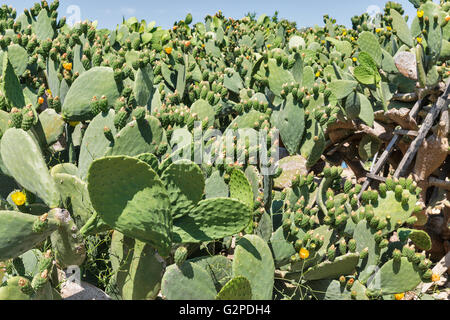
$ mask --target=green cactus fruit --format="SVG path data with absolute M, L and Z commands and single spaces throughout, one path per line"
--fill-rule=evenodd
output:
M 350 180 L 346 180 L 344 184 L 344 193 L 348 194 L 352 188 L 353 186 L 352 181 Z
M 20 129 L 22 125 L 23 116 L 20 110 L 14 107 L 14 108 L 11 109 L 11 127 Z
M 357 245 L 356 244 L 356 240 L 354 239 L 350 239 L 348 243 L 348 247 L 350 252 L 352 253 L 356 252 Z
M 145 120 L 146 112 L 146 108 L 144 107 L 139 107 L 135 109 L 134 108 L 132 115 L 133 119 L 139 122 Z
M 187 247 L 181 246 L 177 248 L 174 255 L 174 261 L 177 266 L 180 267 L 183 265 L 188 255 Z
M 106 112 L 110 109 L 109 108 L 108 98 L 104 95 L 100 98 L 98 106 L 101 112 Z
M 101 112 L 99 104 L 100 104 L 98 99 L 95 95 L 91 100 L 90 103 L 91 112 L 93 116 L 95 116 Z
M 114 125 L 117 130 L 120 130 L 126 126 L 127 120 L 129 116 L 125 108 L 121 108 L 117 113 L 115 116 L 114 121 Z
M 35 119 L 35 117 L 33 111 L 30 110 L 24 114 L 21 127 L 24 131 L 26 131 L 30 130 L 34 123 Z
M 109 127 L 105 126 L 104 129 L 104 134 L 106 138 L 107 139 L 109 140 L 107 141 L 114 142 L 114 136 L 112 131 Z

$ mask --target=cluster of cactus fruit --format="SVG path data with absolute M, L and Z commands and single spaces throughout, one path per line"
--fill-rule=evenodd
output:
M 112 272 L 105 290 L 113 299 L 217 299 L 222 300 L 273 299 L 395 299 L 395 295 L 414 290 L 424 282 L 432 281 L 432 262 L 425 252 L 432 248 L 428 233 L 414 228 L 423 218 L 425 203 L 423 183 L 435 168 L 425 176 L 418 168 L 411 177 L 388 178 L 375 189 L 362 190 L 361 185 L 343 177 L 342 160 L 346 161 L 359 179 L 360 160 L 371 160 L 391 136 L 396 126 L 413 131 L 418 125 L 400 111 L 413 108 L 415 99 L 395 99 L 406 94 L 435 103 L 449 77 L 450 44 L 449 2 L 412 1 L 418 14 L 409 28 L 400 5 L 389 1 L 378 22 L 369 21 L 368 15 L 352 17 L 353 29 L 347 29 L 324 15 L 324 26 L 298 30 L 294 23 L 262 15 L 256 20 L 248 17 L 238 20 L 224 17 L 220 12 L 193 26 L 191 14 L 168 31 L 132 17 L 113 30 L 98 29 L 96 23 L 86 21 L 70 26 L 58 14 L 59 0 L 49 5 L 45 0 L 20 14 L 6 5 L 0 7 L 0 257 L 0 299 L 60 299 L 57 269 L 85 265 L 89 236 L 110 236 L 108 264 Z M 432 136 L 448 151 L 448 126 Z M 288 168 L 292 158 L 302 160 L 300 170 Z M 400 141 L 407 146 L 408 135 Z

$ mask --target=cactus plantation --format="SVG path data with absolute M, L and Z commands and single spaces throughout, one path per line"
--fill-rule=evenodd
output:
M 295 23 L 264 15 L 236 20 L 218 13 L 194 25 L 191 14 L 168 30 L 131 17 L 114 30 L 100 29 L 89 20 L 70 26 L 58 14 L 59 1 L 43 1 L 21 13 L 3 4 L 0 12 L 0 300 L 59 300 L 63 297 L 61 274 L 69 268 L 80 268 L 80 280 L 100 288 L 110 299 L 125 300 L 361 300 L 438 299 L 436 291 L 449 275 L 439 265 L 450 252 L 450 160 L 449 155 L 450 1 L 410 0 L 418 15 L 406 17 L 401 4 L 389 1 L 375 23 L 365 14 L 353 17 L 349 29 L 325 14 L 322 26 L 298 29 Z

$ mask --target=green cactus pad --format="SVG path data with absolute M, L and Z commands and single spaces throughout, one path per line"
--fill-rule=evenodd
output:
M 137 156 L 136 157 L 136 158 L 150 165 L 155 172 L 158 172 L 159 164 L 160 164 L 158 159 L 154 154 L 150 153 L 144 153 Z
M 355 291 L 356 295 L 356 300 L 369 300 L 365 293 L 367 288 L 357 280 L 353 284 L 350 291 L 337 280 L 319 280 L 317 281 L 311 281 L 307 283 L 311 288 L 311 295 L 317 299 L 322 300 L 351 300 L 352 296 L 351 292 Z
M 108 113 L 99 113 L 90 123 L 84 134 L 80 150 L 80 153 L 78 169 L 78 176 L 84 180 L 87 174 L 89 168 L 93 160 L 104 156 L 107 150 L 110 145 L 110 141 L 104 136 L 104 128 L 108 127 L 115 136 L 116 130 L 114 124 L 114 118 L 115 114 L 114 110 L 109 110 Z
M 152 69 L 147 67 L 148 68 L 140 68 L 136 73 L 134 87 L 134 92 L 136 100 L 138 106 L 147 106 L 148 103 L 154 89 L 153 86 L 153 73 Z
M 163 273 L 163 261 L 158 260 L 155 250 L 149 245 L 137 240 L 136 239 L 130 264 L 122 289 L 122 298 L 125 300 L 151 300 L 156 298 L 160 290 Z
M 73 219 L 61 223 L 58 229 L 52 233 L 50 237 L 56 260 L 61 268 L 65 269 L 69 266 L 75 265 L 80 266 L 84 261 L 86 257 L 86 251 L 83 239 Z M 56 219 L 57 211 L 62 209 L 54 209 L 49 212 L 49 217 Z
M 251 286 L 250 282 L 246 278 L 242 276 L 238 276 L 230 280 L 222 289 L 216 296 L 216 300 L 251 300 L 252 296 Z
M 171 202 L 172 219 L 180 218 L 188 214 L 198 203 L 202 199 L 205 182 L 203 174 L 198 165 L 188 160 L 180 160 L 171 164 L 161 175 L 161 180 L 165 186 Z
M 325 136 L 322 128 L 319 123 L 314 118 L 306 120 L 306 128 L 305 139 L 303 144 L 300 149 L 300 152 L 303 157 L 307 159 L 306 167 L 311 167 L 319 161 L 322 154 L 325 148 Z
M 409 47 L 413 47 L 414 44 L 412 36 L 407 23 L 402 15 L 395 10 L 391 8 L 390 13 L 391 13 L 393 29 L 396 30 L 398 38 L 405 44 Z
M 1 84 L 1 88 L 5 97 L 9 104 L 18 108 L 22 108 L 25 104 L 25 100 L 20 82 L 17 75 L 15 74 L 14 69 L 8 57 L 8 53 L 5 52 L 3 55 L 2 68 L 2 72 L 3 80 Z
M 220 255 L 213 256 L 206 256 L 189 259 L 188 261 L 196 264 L 209 273 L 214 282 L 217 291 L 220 291 L 225 284 L 232 278 L 232 260 L 224 256 Z
M 53 177 L 64 204 L 67 209 L 70 206 L 72 214 L 78 227 L 81 228 L 91 217 L 94 211 L 89 197 L 89 193 L 87 188 L 87 184 L 78 178 L 76 176 L 64 173 L 55 173 Z
M 218 169 L 211 174 L 211 175 L 205 182 L 205 191 L 206 199 L 213 198 L 228 197 L 229 195 L 229 188 L 227 184 L 225 182 Z
M 21 75 L 27 70 L 28 58 L 28 54 L 26 50 L 21 46 L 17 44 L 13 44 L 9 46 L 7 50 L 9 59 L 14 69 L 16 75 L 20 76 Z
M 59 140 L 64 131 L 65 125 L 64 119 L 63 121 L 61 114 L 60 116 L 54 109 L 47 109 L 39 114 L 39 122 L 40 122 L 44 132 L 46 141 L 49 146 L 53 144 Z
M 124 236 L 123 234 L 115 230 L 112 234 L 111 243 L 109 251 L 109 255 L 112 269 L 114 270 L 105 292 L 110 295 L 114 299 L 122 299 L 122 291 L 125 281 L 129 274 L 129 271 L 134 251 L 134 247 L 136 240 L 132 238 Z
M 198 116 L 199 121 L 204 121 L 202 120 L 208 119 L 208 127 L 213 125 L 214 124 L 215 116 L 215 112 L 212 106 L 206 101 L 202 99 L 199 99 L 193 103 L 190 109 L 192 115 L 193 114 L 197 114 Z
M 336 81 L 332 81 L 329 85 L 330 90 L 331 90 L 333 95 L 338 99 L 342 99 L 346 97 L 351 94 L 358 84 L 356 81 L 348 80 L 334 80 Z
M 41 232 L 36 232 L 32 230 L 35 223 L 40 221 L 40 217 L 13 211 L 0 211 L 0 261 L 6 260 L 11 258 L 15 258 L 29 250 L 44 240 L 59 227 L 59 221 L 52 219 L 48 219 L 48 226 Z
M 418 249 L 423 250 L 427 250 L 425 251 L 431 250 L 432 244 L 432 242 L 430 236 L 425 231 L 421 230 L 402 228 L 401 228 L 397 230 L 399 237 L 401 241 L 404 241 L 409 238 L 414 244 Z
M 377 37 L 371 32 L 365 31 L 360 34 L 357 42 L 360 47 L 360 50 L 369 53 L 379 67 L 381 64 L 382 58 L 382 54 L 381 47 L 379 43 Z
M 174 265 L 168 266 L 164 274 L 161 285 L 161 294 L 168 300 L 214 300 L 217 294 L 217 293 L 213 280 L 208 272 L 196 264 L 191 262 L 186 261 L 181 267 Z M 183 291 L 179 289 L 183 287 Z
M 35 22 L 33 24 L 33 29 L 35 32 L 38 39 L 39 40 L 44 41 L 42 40 L 47 40 L 48 38 L 53 39 L 55 33 L 55 29 L 54 31 L 51 21 L 51 18 L 48 11 L 46 10 L 41 10 L 38 15 Z
M 13 264 L 14 268 L 17 273 L 28 278 L 33 278 L 40 271 L 40 263 L 43 259 L 43 253 L 38 249 L 31 249 L 13 260 Z
M 114 77 L 114 73 L 112 69 L 107 67 L 94 67 L 81 75 L 76 79 L 70 88 L 65 98 L 62 108 L 62 112 L 63 118 L 67 121 L 83 121 L 92 119 L 91 107 L 90 104 L 93 97 L 95 96 L 99 97 L 106 96 L 109 101 L 116 101 L 119 97 L 119 92 Z
M 268 64 L 269 77 L 268 75 L 269 87 L 270 89 L 275 95 L 280 96 L 282 89 L 283 84 L 288 83 L 295 82 L 293 75 L 289 71 L 282 68 L 278 66 L 275 59 L 269 59 Z
M 166 141 L 164 129 L 158 119 L 152 116 L 148 116 L 144 121 L 132 121 L 115 136 L 115 142 L 108 149 L 106 153 L 107 156 L 123 155 L 132 156 L 137 156 L 143 153 L 156 153 L 160 144 Z
M 9 278 L 5 286 L 0 287 L 0 300 L 31 300 L 31 295 L 27 294 L 23 292 L 20 285 L 19 286 L 19 281 L 28 282 L 30 281 L 27 278 L 19 276 L 14 276 L 16 277 Z
M 95 160 L 90 167 L 87 179 L 90 198 L 94 208 L 105 222 L 113 228 L 126 235 L 155 246 L 163 256 L 168 255 L 171 244 L 171 233 L 172 221 L 170 211 L 170 199 L 162 183 L 150 166 L 139 160 L 124 156 L 117 156 L 113 157 L 107 157 Z
M 253 192 L 252 187 L 249 182 L 242 170 L 234 169 L 231 175 L 229 184 L 230 192 L 230 197 L 241 201 L 246 204 L 249 208 L 253 208 L 253 202 L 254 196 Z
M 252 300 L 272 300 L 274 280 L 274 275 L 275 267 L 271 252 L 269 247 L 263 239 L 255 235 L 246 235 L 237 242 L 233 263 L 233 277 L 242 276 L 248 279 L 251 283 L 252 295 Z
M 240 201 L 228 198 L 214 198 L 200 201 L 194 209 L 190 211 L 188 215 L 173 221 L 173 241 L 177 243 L 196 243 L 218 239 L 238 233 L 247 227 L 252 217 L 252 210 Z
M 367 281 L 368 277 L 373 273 L 378 263 L 380 257 L 380 253 L 375 240 L 374 237 L 376 230 L 371 229 L 368 222 L 364 219 L 359 221 L 354 230 L 353 235 L 357 245 L 355 250 L 360 253 L 367 248 L 368 250 L 368 255 L 366 259 L 361 259 L 359 263 L 357 268 L 360 275 L 358 279 Z
M 386 198 L 379 197 L 377 204 L 373 205 L 375 216 L 382 218 L 386 218 L 386 216 L 390 216 L 390 218 L 387 226 L 382 232 L 390 232 L 394 230 L 397 222 L 405 223 L 406 221 L 412 214 L 417 201 L 417 196 L 414 194 L 409 194 L 408 202 L 404 205 L 402 205 L 402 202 L 397 200 L 394 191 L 386 191 Z
M 368 285 L 368 289 L 371 291 L 381 290 L 382 294 L 393 294 L 400 293 L 412 290 L 418 286 L 422 281 L 417 267 L 412 263 L 408 261 L 407 257 L 402 257 L 399 263 L 390 260 L 383 265 L 375 274 L 373 278 Z
M 278 118 L 274 116 L 274 124 L 280 131 L 280 135 L 284 145 L 288 151 L 292 155 L 297 153 L 305 131 L 305 115 L 304 110 L 298 101 L 294 101 L 292 94 L 289 94 L 286 99 L 281 110 L 278 114 Z
M 273 254 L 274 260 L 276 267 L 282 266 L 288 263 L 290 257 L 296 253 L 294 247 L 291 242 L 287 241 L 287 232 L 283 231 L 283 227 L 279 227 L 273 234 L 270 240 L 269 244 L 271 248 Z
M 60 196 L 55 183 L 49 173 L 46 164 L 39 146 L 29 134 L 21 129 L 11 128 L 3 135 L 0 146 L 0 153 L 4 164 L 8 171 L 15 179 L 19 183 L 25 188 L 38 196 L 51 208 L 55 208 L 59 206 L 60 200 Z M 26 157 L 22 156 L 27 153 Z
M 349 253 L 338 257 L 333 261 L 326 261 L 319 264 L 309 269 L 304 273 L 304 277 L 306 280 L 310 280 L 331 279 L 336 278 L 342 275 L 349 275 L 354 272 L 359 260 L 359 253 Z

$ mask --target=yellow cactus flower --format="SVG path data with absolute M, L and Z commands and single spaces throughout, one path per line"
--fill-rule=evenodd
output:
M 70 123 L 69 121 L 69 125 L 72 127 L 76 127 L 80 122 L 75 121 L 71 121 Z
M 355 39 L 352 35 L 351 40 L 351 41 L 355 41 Z
M 347 34 L 347 31 L 345 31 L 341 34 L 344 36 L 348 35 Z
M 18 191 L 14 193 L 11 196 L 12 201 L 18 206 L 22 206 L 26 201 L 26 195 L 22 192 Z
M 398 300 L 402 300 L 404 298 L 405 294 L 403 293 L 397 293 L 399 294 L 395 294 L 395 299 Z
M 71 71 L 72 69 L 72 63 L 63 63 L 63 68 L 68 71 Z
M 422 18 L 424 14 L 424 11 L 422 10 L 418 10 L 417 12 L 417 16 L 420 18 Z
M 269 49 L 272 45 L 271 44 L 267 44 L 267 48 Z
M 433 273 L 431 279 L 433 282 L 437 282 L 441 279 L 440 278 L 439 274 Z
M 358 58 L 354 57 L 352 58 L 353 62 L 356 62 L 358 60 L 356 59 Z
M 165 50 L 166 54 L 170 55 L 172 52 L 173 48 L 169 47 L 167 47 L 163 50 Z
M 421 37 L 417 37 L 417 39 L 416 39 L 418 43 L 421 43 L 422 42 L 422 38 Z
M 376 28 L 375 32 L 376 30 L 376 33 L 378 33 L 382 31 L 382 28 Z
M 309 251 L 307 249 L 303 248 L 301 248 L 299 254 L 300 258 L 303 259 L 307 259 L 309 256 Z
M 388 26 L 385 28 L 389 31 L 392 31 L 392 27 Z
M 315 75 L 317 77 L 319 77 L 321 73 L 320 72 L 319 70 Z
M 48 96 L 51 96 L 52 94 L 51 90 L 49 89 L 46 90 Z

